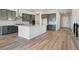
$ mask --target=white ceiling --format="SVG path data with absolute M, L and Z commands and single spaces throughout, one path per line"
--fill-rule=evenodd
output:
M 34 12 L 43 12 L 56 10 L 60 12 L 61 14 L 70 13 L 73 11 L 70 9 L 26 9 L 27 11 Z
M 51 11 L 55 9 L 25 9 L 32 12 L 36 12 L 45 11 Z
M 72 9 L 56 9 L 62 14 L 72 13 Z

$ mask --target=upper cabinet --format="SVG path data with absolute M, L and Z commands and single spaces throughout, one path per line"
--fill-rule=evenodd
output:
M 22 21 L 30 21 L 30 15 L 28 14 L 24 14 L 23 12 L 22 17 Z
M 4 9 L 0 9 L 0 20 L 15 20 L 16 18 L 16 11 L 13 11 Z
M 23 12 L 22 17 L 22 21 L 30 21 L 35 20 L 35 15 L 25 14 Z
M 8 20 L 11 20 L 12 16 L 11 15 L 11 11 L 7 10 L 7 14 Z
M 2 20 L 6 20 L 7 18 L 6 10 L 1 10 L 1 18 Z
M 22 21 L 26 21 L 30 23 L 29 24 L 35 25 L 35 15 L 32 15 L 23 13 L 22 16 Z
M 7 10 L 8 21 L 9 20 L 15 20 L 16 18 L 16 12 L 14 11 Z
M 31 15 L 31 19 L 34 20 L 35 20 L 35 15 Z

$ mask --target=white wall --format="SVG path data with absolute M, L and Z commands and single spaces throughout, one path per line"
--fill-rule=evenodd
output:
M 43 25 L 47 25 L 47 18 L 42 18 L 42 23 Z
M 35 23 L 36 25 L 40 25 L 40 14 L 39 13 L 35 15 Z
M 74 9 L 72 11 L 72 15 L 73 23 L 76 22 L 74 23 L 79 23 L 79 9 Z
M 72 13 L 70 13 L 69 18 L 70 19 L 70 23 L 69 23 L 71 30 L 72 28 Z
M 74 23 L 78 23 L 79 25 L 79 9 L 73 9 L 72 12 L 72 21 L 71 26 L 72 24 L 72 31 L 73 29 L 73 25 Z
M 56 14 L 56 30 L 59 30 L 60 28 L 60 13 L 58 11 Z
M 71 28 L 71 14 L 70 13 L 68 14 L 61 14 L 61 21 L 60 19 L 61 23 L 61 27 L 64 27 Z

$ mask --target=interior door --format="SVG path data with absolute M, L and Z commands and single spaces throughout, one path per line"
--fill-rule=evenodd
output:
M 70 20 L 67 19 L 63 20 L 63 27 L 69 27 L 69 21 Z
M 70 21 L 68 16 L 66 15 L 65 14 L 62 18 L 61 23 L 62 23 L 62 27 L 64 27 L 69 28 L 70 26 Z

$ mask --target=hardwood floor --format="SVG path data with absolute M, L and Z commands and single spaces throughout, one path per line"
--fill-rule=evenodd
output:
M 18 37 L 17 33 L 10 34 L 6 35 L 0 36 L 0 50 L 78 50 L 79 48 L 79 40 L 76 38 L 75 37 L 73 33 L 68 29 L 61 29 L 58 31 L 49 31 L 37 37 L 30 40 L 25 39 L 21 37 Z

